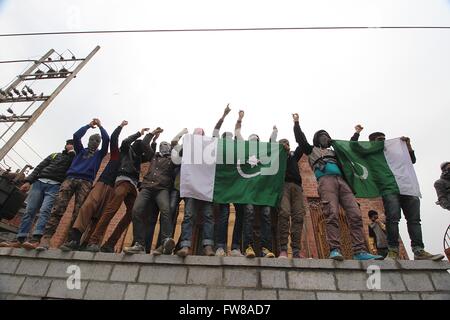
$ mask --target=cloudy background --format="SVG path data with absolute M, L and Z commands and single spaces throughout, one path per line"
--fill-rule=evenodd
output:
M 209 135 L 228 102 L 233 110 L 221 129 L 232 131 L 239 108 L 246 111 L 242 129 L 244 137 L 254 132 L 268 140 L 273 124 L 279 127 L 279 136 L 293 140 L 291 112 L 299 112 L 303 129 L 310 138 L 317 129 L 325 128 L 337 139 L 348 139 L 353 133 L 354 124 L 361 123 L 364 127 L 363 138 L 375 130 L 383 131 L 391 138 L 406 135 L 410 137 L 418 159 L 416 169 L 423 193 L 422 212 L 424 242 L 430 251 L 441 252 L 443 234 L 450 221 L 450 214 L 434 204 L 436 200 L 433 184 L 440 174 L 439 163 L 450 159 L 449 139 L 450 73 L 450 30 L 319 30 L 248 32 L 119 34 L 24 37 L 0 37 L 0 60 L 37 58 L 52 48 L 70 58 L 67 47 L 78 57 L 86 56 L 97 44 L 102 48 L 93 59 L 56 99 L 23 138 L 43 157 L 59 150 L 74 131 L 98 116 L 110 133 L 124 118 L 130 122 L 122 136 L 133 133 L 140 128 L 162 126 L 165 130 L 160 140 L 169 140 L 182 128 L 203 127 Z M 450 26 L 450 0 L 390 0 L 368 1 L 359 0 L 269 1 L 62 1 L 0 0 L 0 34 L 11 33 L 119 29 L 153 29 L 329 26 Z M 0 65 L 0 87 L 4 87 L 28 65 L 24 64 Z M 41 159 L 20 141 L 15 149 L 31 164 L 36 165 Z M 21 166 L 25 161 L 10 151 L 10 157 Z M 409 243 L 403 219 L 401 236 Z M 4 113 L 8 105 L 2 105 L 0 113 Z M 15 168 L 14 164 L 7 158 L 5 162 Z M 36 82 L 32 87 L 41 90 Z M 18 105 L 13 111 L 20 113 Z

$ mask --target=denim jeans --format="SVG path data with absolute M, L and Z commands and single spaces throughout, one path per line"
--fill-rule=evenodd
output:
M 261 246 L 270 250 L 272 250 L 272 243 L 271 220 L 271 207 L 267 206 L 255 206 L 250 204 L 244 205 L 244 217 L 243 234 L 244 250 L 249 246 L 254 246 L 253 228 L 254 222 L 255 212 L 255 208 L 260 207 L 261 225 Z
M 160 225 L 163 241 L 171 237 L 172 228 L 171 227 L 171 220 L 169 216 L 169 190 L 160 190 L 142 189 L 137 197 L 132 210 L 133 234 L 134 242 L 137 242 L 142 245 L 146 245 L 146 240 L 150 237 L 146 236 L 150 233 L 154 234 L 154 229 L 159 212 L 160 214 Z
M 174 189 L 170 191 L 169 210 L 170 218 L 172 222 L 172 234 L 171 236 L 173 239 L 174 235 L 177 221 L 179 210 L 179 206 L 181 199 L 179 190 L 175 189 Z M 156 247 L 159 247 L 161 244 L 161 231 L 158 236 L 157 244 Z
M 214 228 L 213 205 L 211 202 L 208 202 L 190 198 L 185 198 L 185 211 L 184 218 L 182 223 L 182 227 L 180 247 L 192 247 L 192 236 L 194 224 L 198 213 L 202 208 L 203 217 L 203 221 L 202 232 L 203 238 L 202 245 L 205 246 L 209 245 L 212 246 L 214 245 Z
M 33 223 L 35 216 L 39 209 L 39 216 L 35 225 L 33 235 L 40 236 L 44 234 L 45 226 L 50 215 L 52 208 L 60 187 L 60 184 L 52 184 L 44 183 L 38 180 L 32 184 L 32 185 L 26 201 L 27 203 L 26 209 L 21 221 L 18 232 L 17 237 L 27 237 Z
M 228 229 L 229 218 L 230 210 L 230 204 L 219 204 L 219 215 L 217 221 L 216 228 L 217 238 L 217 248 L 221 248 L 226 251 L 227 247 Z M 233 231 L 231 250 L 240 249 L 241 240 L 242 236 L 243 220 L 243 209 L 242 205 L 234 204 L 235 210 L 235 223 Z
M 401 211 L 402 209 L 407 222 L 407 227 L 411 242 L 411 245 L 413 252 L 425 248 L 422 239 L 422 235 L 420 215 L 420 201 L 418 197 L 395 194 L 387 195 L 382 197 L 386 216 L 386 225 L 388 244 L 390 250 L 398 250 L 399 246 L 399 222 L 401 218 Z

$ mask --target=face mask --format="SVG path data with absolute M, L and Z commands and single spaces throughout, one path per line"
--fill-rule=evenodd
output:
M 233 134 L 230 132 L 225 132 L 222 136 L 223 139 L 232 140 L 233 138 Z
M 160 153 L 163 156 L 167 156 L 171 154 L 171 145 L 167 142 L 161 142 L 159 147 Z
M 194 129 L 194 135 L 202 135 L 203 137 L 204 133 L 204 130 L 201 128 L 198 128 Z
M 447 169 L 442 172 L 442 177 L 447 178 L 445 179 L 450 179 L 450 169 Z
M 98 148 L 101 142 L 101 138 L 99 134 L 94 134 L 89 137 L 88 148 L 90 153 L 94 153 Z
M 329 148 L 331 144 L 331 139 L 326 135 L 322 135 L 318 138 L 320 146 L 323 148 Z

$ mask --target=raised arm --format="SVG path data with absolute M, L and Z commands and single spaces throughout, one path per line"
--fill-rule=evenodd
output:
M 297 142 L 301 152 L 307 155 L 311 154 L 312 150 L 313 150 L 313 146 L 309 144 L 305 135 L 302 131 L 299 124 L 299 116 L 296 112 L 294 115 L 293 113 L 294 129 L 294 133 L 296 141 Z
M 360 136 L 360 134 L 363 129 L 363 127 L 359 124 L 355 126 L 355 132 L 353 136 L 351 137 L 350 141 L 358 141 Z
M 110 159 L 114 160 L 118 160 L 119 158 L 119 144 L 118 139 L 119 141 L 119 136 L 124 126 L 125 126 L 129 123 L 128 122 L 124 120 L 113 132 L 111 135 L 110 140 Z
M 73 134 L 74 146 L 75 151 L 77 154 L 82 152 L 81 151 L 85 148 L 84 147 L 81 140 L 83 136 L 84 136 L 89 128 L 93 128 L 96 126 L 95 125 L 94 121 L 91 121 L 90 124 L 86 125 L 82 127 L 77 131 Z
M 237 121 L 235 125 L 235 138 L 238 140 L 244 140 L 241 134 L 241 128 L 242 120 L 244 116 L 244 111 L 242 110 L 239 111 L 239 116 Z
M 231 110 L 229 107 L 229 104 L 227 104 L 227 107 L 226 107 L 222 116 L 218 121 L 213 131 L 213 137 L 214 137 L 218 138 L 220 135 L 220 129 L 226 116 L 228 115 Z
M 415 164 L 416 162 L 416 158 L 415 153 L 411 145 L 410 138 L 408 137 L 404 137 L 404 136 L 400 138 L 403 142 L 404 140 L 407 145 L 407 146 L 412 163 Z
M 143 151 L 143 162 L 146 162 L 151 160 L 155 154 L 156 152 L 156 146 L 151 146 L 150 144 L 154 136 L 158 135 L 164 131 L 159 127 L 158 127 L 150 133 L 146 134 L 146 135 L 142 141 Z
M 273 129 L 271 135 L 269 139 L 269 142 L 274 143 L 278 142 L 277 141 L 278 130 L 276 126 L 274 124 Z
M 187 128 L 183 128 L 172 140 L 171 143 L 172 147 L 174 147 L 179 144 L 180 139 L 186 134 L 188 133 L 188 129 Z
M 101 134 L 102 142 L 102 146 L 100 150 L 100 153 L 103 158 L 108 152 L 108 149 L 110 140 L 109 136 L 106 130 L 103 128 L 99 119 L 95 119 L 96 123 L 98 126 Z

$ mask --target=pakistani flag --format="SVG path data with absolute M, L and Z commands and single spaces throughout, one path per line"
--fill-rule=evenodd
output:
M 277 206 L 281 198 L 285 175 L 287 154 L 279 143 L 268 143 L 252 141 L 239 141 L 213 138 L 196 135 L 185 135 L 183 143 L 183 155 L 181 164 L 180 191 L 182 197 L 186 197 L 223 204 L 232 203 Z
M 357 142 L 336 140 L 331 143 L 336 153 L 339 161 L 343 169 L 346 179 L 356 193 L 356 197 L 365 198 L 372 198 L 390 194 L 398 194 L 414 196 L 421 196 L 418 180 L 405 142 L 399 138 L 384 141 L 368 142 Z

